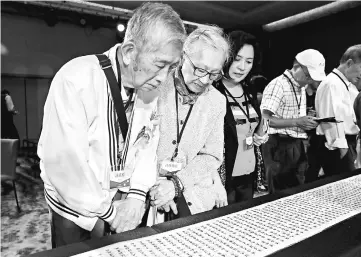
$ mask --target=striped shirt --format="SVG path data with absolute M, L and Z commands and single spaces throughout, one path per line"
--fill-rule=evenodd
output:
M 301 117 L 306 115 L 306 97 L 305 88 L 300 86 L 294 79 L 288 69 L 283 74 L 277 77 L 270 82 L 266 87 L 263 93 L 263 97 L 261 105 L 261 110 L 267 110 L 273 112 L 275 117 L 285 119 L 293 119 Z M 307 138 L 306 132 L 302 129 L 297 127 L 281 128 L 274 128 L 270 127 L 269 134 L 279 134 L 288 135 L 295 138 Z

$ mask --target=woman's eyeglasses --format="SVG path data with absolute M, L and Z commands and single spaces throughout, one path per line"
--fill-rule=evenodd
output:
M 216 81 L 222 78 L 223 76 L 221 72 L 217 73 L 211 73 L 206 70 L 195 66 L 189 56 L 184 52 L 184 54 L 188 59 L 193 67 L 194 71 L 193 74 L 196 76 L 201 78 L 205 76 L 209 75 L 209 79 L 213 81 Z

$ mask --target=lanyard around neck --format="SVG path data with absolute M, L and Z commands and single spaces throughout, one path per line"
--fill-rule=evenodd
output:
M 346 87 L 347 91 L 349 91 L 349 89 L 346 83 L 338 74 L 333 71 L 331 72 L 336 75 L 344 84 Z
M 120 156 L 119 132 L 119 125 L 120 127 L 119 120 L 117 123 L 119 124 L 115 124 L 116 137 L 117 145 L 117 153 L 118 153 L 117 157 L 117 161 L 118 165 L 120 164 L 122 169 L 124 169 L 125 164 L 129 146 L 130 134 L 130 130 L 131 132 L 133 122 L 134 110 L 135 102 L 129 119 L 130 123 L 128 128 L 129 130 L 124 139 L 123 137 L 124 144 L 123 149 L 121 155 L 123 156 Z M 122 88 L 121 81 L 121 77 L 120 66 L 118 58 L 117 51 L 116 52 L 116 57 L 115 55 L 118 78 L 118 87 L 120 91 L 120 95 L 121 93 L 121 86 Z M 128 99 L 124 107 L 124 108 L 125 113 L 131 103 L 134 93 L 134 89 L 131 89 L 129 94 Z
M 302 95 L 301 93 L 300 100 L 299 102 L 297 96 L 295 89 L 294 88 L 294 86 L 290 78 L 285 74 L 282 74 L 286 77 L 290 84 L 295 97 L 298 109 L 299 115 L 300 113 L 300 108 L 302 100 Z
M 224 88 L 226 92 L 232 99 L 238 107 L 239 107 L 246 117 L 249 123 L 251 123 L 250 118 L 250 114 L 249 110 L 247 94 L 244 91 L 244 94 L 243 94 L 245 98 L 246 108 L 247 114 L 237 100 L 235 98 L 229 91 L 224 84 Z
M 179 120 L 178 101 L 178 94 L 177 89 L 175 89 L 175 93 L 176 111 L 176 116 L 177 132 L 177 136 L 176 147 L 172 156 L 172 161 L 178 154 L 179 143 L 180 143 L 183 133 L 189 118 L 192 111 L 194 105 L 192 104 L 189 109 L 185 119 L 182 127 L 180 131 L 179 130 Z

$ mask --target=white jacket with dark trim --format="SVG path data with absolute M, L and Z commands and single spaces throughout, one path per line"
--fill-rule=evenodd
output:
M 117 189 L 110 189 L 109 174 L 110 166 L 116 165 L 117 157 L 117 145 L 115 125 L 117 124 L 117 118 L 107 79 L 95 55 L 90 55 L 73 59 L 64 65 L 55 76 L 52 82 L 44 108 L 43 127 L 38 146 L 38 154 L 40 158 L 41 177 L 44 181 L 46 201 L 52 210 L 87 230 L 92 230 L 98 218 L 109 222 L 115 217 L 116 211 L 111 204 Z M 159 136 L 159 131 L 150 146 L 144 150 L 140 161 L 136 161 L 133 173 L 130 182 L 130 188 L 127 197 L 133 197 L 144 201 L 146 194 L 156 179 L 156 158 L 155 154 Z M 130 148 L 143 125 L 149 121 L 149 117 L 157 106 L 157 92 L 147 94 L 148 99 L 139 91 L 133 120 L 137 120 L 132 126 L 130 140 Z M 118 44 L 105 53 L 111 61 L 113 70 L 118 78 L 115 57 Z M 123 100 L 127 99 L 124 88 L 121 89 Z

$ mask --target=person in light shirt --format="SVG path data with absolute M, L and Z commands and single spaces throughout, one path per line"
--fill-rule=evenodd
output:
M 145 209 L 145 201 L 147 193 L 156 180 L 156 149 L 159 137 L 157 122 L 157 105 L 156 88 L 162 84 L 180 60 L 186 33 L 183 23 L 179 16 L 169 5 L 149 2 L 137 7 L 128 23 L 123 43 L 114 45 L 109 51 L 104 53 L 110 61 L 109 66 L 103 67 L 95 55 L 82 56 L 69 61 L 56 74 L 51 84 L 44 109 L 43 127 L 38 146 L 38 155 L 40 159 L 41 177 L 44 182 L 46 200 L 49 207 L 52 233 L 52 246 L 55 247 L 84 241 L 91 238 L 103 236 L 108 233 L 108 228 L 118 233 L 136 228 L 141 222 Z M 103 71 L 111 67 L 116 84 L 109 82 Z M 119 88 L 122 102 L 118 102 L 111 91 L 111 84 L 115 85 L 115 90 Z M 117 103 L 124 106 L 123 113 L 118 112 Z M 119 132 L 129 123 L 128 133 Z M 154 131 L 154 136 L 150 136 L 149 131 Z M 130 176 L 123 182 L 119 179 Z M 144 147 L 147 140 L 148 146 Z
M 324 81 L 320 85 L 317 91 L 315 101 L 316 111 L 319 118 L 335 117 L 335 119 L 342 122 L 336 123 L 322 123 L 317 129 L 317 134 L 322 136 L 324 141 L 324 146 L 320 149 L 320 153 L 322 160 L 324 172 L 326 176 L 351 171 L 355 169 L 354 163 L 356 158 L 356 139 L 360 129 L 356 123 L 356 117 L 353 105 L 358 93 L 356 85 L 361 78 L 361 44 L 349 47 L 341 58 L 339 66 L 330 73 Z
M 322 81 L 325 76 L 324 68 L 325 66 L 325 60 L 323 56 L 319 51 L 312 49 L 307 49 L 297 54 L 291 70 L 287 70 L 281 75 L 271 81 L 267 86 L 264 92 L 261 107 L 263 117 L 270 120 L 269 139 L 263 146 L 263 153 L 268 185 L 270 193 L 302 184 L 304 183 L 304 175 L 308 164 L 306 155 L 304 142 L 307 138 L 307 131 L 316 128 L 318 124 L 314 117 L 306 115 L 306 99 L 305 86 L 316 81 Z

